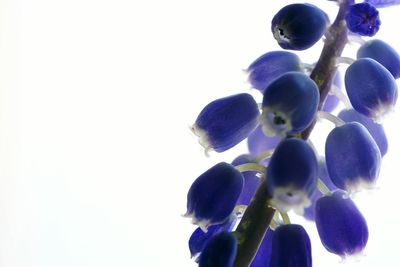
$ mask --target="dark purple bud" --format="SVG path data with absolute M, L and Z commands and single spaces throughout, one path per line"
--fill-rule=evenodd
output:
M 375 60 L 384 66 L 394 77 L 396 79 L 400 77 L 400 56 L 395 49 L 390 46 L 386 43 L 381 40 L 375 39 L 374 40 L 370 40 L 366 42 L 358 49 L 357 54 L 357 58 L 371 58 Z
M 318 168 L 316 156 L 312 148 L 304 140 L 292 138 L 283 140 L 278 146 L 272 156 L 267 171 L 267 191 L 272 198 L 270 203 L 282 212 L 286 212 L 292 208 L 301 214 L 304 208 L 311 205 L 310 198 L 316 186 Z
M 289 72 L 274 80 L 265 90 L 263 99 L 261 120 L 263 127 L 263 132 L 269 136 L 275 136 L 277 135 L 282 137 L 298 133 L 305 129 L 310 125 L 314 118 L 316 113 L 319 101 L 319 93 L 318 88 L 314 81 L 304 74 L 299 72 Z
M 372 5 L 366 2 L 362 3 L 354 4 L 349 8 L 348 16 L 347 14 L 346 20 L 348 29 L 352 32 L 357 33 L 363 36 L 374 36 L 378 31 L 380 27 L 381 23 L 379 16 L 379 11 Z
M 232 214 L 227 220 L 224 224 L 213 225 L 209 227 L 207 232 L 205 232 L 199 227 L 193 232 L 190 238 L 188 244 L 192 259 L 194 256 L 198 261 L 198 255 L 202 252 L 205 245 L 208 240 L 209 240 L 218 233 L 224 231 L 231 232 L 234 227 L 237 221 L 237 219 L 236 215 Z
M 251 267 L 269 267 L 269 263 L 271 255 L 272 247 L 272 240 L 274 232 L 274 231 L 269 228 L 268 228 L 260 245 L 256 255 L 255 256 L 250 266 Z
M 273 51 L 265 54 L 260 57 L 253 62 L 247 69 L 249 75 L 248 80 L 252 87 L 259 90 L 263 93 L 269 84 L 274 80 L 283 74 L 290 71 L 302 71 L 300 58 L 296 54 L 286 51 Z
M 327 138 L 325 146 L 325 153 L 326 163 L 329 175 L 333 183 L 339 188 L 350 192 L 357 191 L 364 187 L 369 188 L 373 186 L 378 177 L 381 163 L 381 155 L 378 147 L 374 140 L 366 128 L 361 124 L 357 122 L 351 122 L 335 128 L 330 132 Z
M 359 253 L 365 248 L 368 238 L 368 229 L 366 221 L 352 200 L 347 196 L 345 192 L 341 190 L 337 190 L 331 195 L 320 198 L 317 202 L 316 209 L 316 216 L 315 220 L 318 232 L 322 243 L 326 249 L 330 252 L 341 256 L 352 255 Z
M 232 267 L 236 255 L 237 245 L 237 241 L 235 236 L 230 232 L 220 232 L 211 238 L 206 244 L 200 256 L 199 267 Z
M 196 120 L 196 121 L 192 128 L 193 132 L 198 136 L 200 144 L 208 150 L 213 150 L 217 152 L 222 152 L 234 146 L 243 140 L 255 129 L 258 124 L 259 115 L 259 110 L 257 104 L 251 95 L 244 93 L 242 93 L 215 100 L 207 105 L 200 113 Z
M 383 66 L 375 60 L 368 58 L 358 59 L 347 68 L 345 76 L 345 86 L 350 102 L 355 110 L 377 121 L 393 109 L 397 99 L 397 84 L 392 74 Z
M 250 202 L 260 183 L 260 177 L 258 176 L 258 172 L 252 171 L 247 171 L 242 173 L 242 174 L 244 178 L 244 186 L 242 191 L 237 202 L 237 205 L 248 205 Z M 234 166 L 236 166 L 247 163 L 257 163 L 254 156 L 247 154 L 243 154 L 234 159 L 231 164 Z
M 329 23 L 329 19 L 326 13 L 316 6 L 309 4 L 291 4 L 282 8 L 274 17 L 272 21 L 271 28 L 273 34 L 278 43 L 283 49 L 302 50 L 308 49 L 316 43 L 324 34 Z
M 280 225 L 275 231 L 272 238 L 272 249 L 270 262 L 268 267 L 311 267 L 312 265 L 311 245 L 309 236 L 305 230 L 301 225 L 293 224 L 286 225 Z
M 388 143 L 384 129 L 382 125 L 376 123 L 369 118 L 358 112 L 353 109 L 348 109 L 346 110 L 342 110 L 337 116 L 345 122 L 358 122 L 365 126 L 371 135 L 374 139 L 378 146 L 382 157 L 387 153 L 388 147 Z
M 205 232 L 208 226 L 225 222 L 234 209 L 243 187 L 243 175 L 230 164 L 223 162 L 217 164 L 205 172 L 196 179 L 190 188 L 187 197 L 187 211 L 185 215 L 187 217 L 192 217 L 193 223 L 199 225 Z

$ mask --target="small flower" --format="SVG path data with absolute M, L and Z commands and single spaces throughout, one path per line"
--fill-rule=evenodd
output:
M 381 23 L 379 16 L 379 11 L 372 5 L 366 2 L 355 4 L 350 7 L 346 20 L 348 29 L 353 32 L 365 36 L 374 36 L 378 31 L 380 27 Z
M 247 69 L 249 75 L 248 80 L 252 87 L 262 92 L 264 92 L 268 85 L 274 80 L 283 74 L 290 71 L 300 71 L 302 70 L 300 58 L 296 54 L 286 51 L 271 51 L 261 56 L 252 63 Z
M 315 44 L 322 37 L 325 32 L 329 22 L 329 19 L 326 13 L 314 5 L 308 4 L 290 4 L 282 8 L 273 18 L 271 28 L 274 37 L 282 48 L 296 50 L 304 50 L 309 48 Z
M 341 111 L 337 116 L 345 122 L 358 122 L 365 126 L 377 144 L 381 153 L 382 158 L 387 152 L 388 148 L 388 143 L 386 135 L 383 126 L 380 124 L 376 123 L 371 119 L 358 112 L 353 109 L 346 109 Z
M 207 232 L 205 232 L 199 227 L 193 232 L 190 238 L 188 243 L 190 252 L 192 257 L 195 257 L 197 262 L 200 258 L 198 257 L 203 250 L 205 245 L 207 242 L 209 240 L 218 233 L 224 231 L 232 231 L 237 221 L 237 216 L 233 213 L 223 224 L 213 225 L 209 227 Z
M 375 121 L 379 121 L 382 117 L 393 109 L 397 99 L 398 91 L 396 81 L 391 73 L 383 66 L 375 60 L 368 58 L 362 58 L 357 60 L 348 67 L 345 74 L 345 86 L 350 102 L 355 110 L 371 118 Z
M 301 225 L 293 224 L 288 224 L 286 225 L 281 225 L 277 227 L 273 235 L 272 240 L 272 248 L 270 261 L 268 267 L 311 267 L 312 265 L 311 245 L 309 236 L 305 230 Z
M 258 106 L 252 96 L 246 93 L 242 93 L 215 100 L 207 105 L 200 113 L 192 127 L 192 131 L 199 137 L 199 142 L 207 150 L 213 150 L 217 152 L 222 152 L 234 146 L 243 140 L 255 129 L 258 124 L 259 114 Z
M 366 42 L 358 49 L 357 54 L 357 58 L 370 58 L 375 60 L 384 66 L 393 76 L 396 79 L 400 77 L 400 56 L 395 49 L 388 44 L 381 40 L 375 39 L 374 40 L 370 40 Z
M 323 197 L 318 200 L 316 206 L 316 216 L 315 220 L 318 232 L 322 243 L 326 249 L 330 252 L 341 256 L 352 255 L 359 253 L 365 248 L 368 240 L 368 229 L 366 221 L 352 200 L 347 196 L 345 192 L 341 190 L 337 190 L 332 195 Z
M 243 175 L 230 164 L 223 162 L 217 164 L 205 172 L 196 179 L 190 188 L 187 197 L 187 211 L 184 217 L 192 217 L 193 223 L 199 225 L 202 230 L 206 232 L 208 227 L 208 226 L 225 222 L 228 218 L 234 209 L 243 187 Z
M 369 188 L 373 186 L 378 177 L 381 163 L 381 155 L 378 147 L 374 140 L 366 128 L 361 124 L 357 122 L 350 122 L 338 127 L 334 128 L 329 134 L 326 140 L 325 149 L 325 154 L 328 173 L 333 183 L 339 188 L 351 192 L 360 190 L 362 188 Z
M 277 135 L 281 137 L 298 133 L 305 129 L 310 125 L 314 118 L 316 113 L 319 101 L 319 93 L 318 88 L 314 81 L 304 74 L 299 72 L 288 72 L 275 80 L 268 86 L 264 93 L 262 108 L 261 122 L 263 127 L 263 132 L 268 136 L 273 136 Z
M 311 205 L 310 198 L 316 186 L 317 180 L 317 174 L 318 168 L 316 156 L 313 150 L 304 140 L 292 138 L 283 140 L 276 149 L 270 161 L 267 171 L 267 192 L 272 197 L 271 204 L 277 208 L 280 212 L 286 212 L 292 208 L 299 213 L 302 214 L 304 207 Z
M 226 232 L 224 231 L 217 234 L 210 239 L 206 244 L 200 256 L 199 263 L 199 267 L 232 267 L 236 255 L 237 245 L 237 241 L 235 236 L 230 232 Z

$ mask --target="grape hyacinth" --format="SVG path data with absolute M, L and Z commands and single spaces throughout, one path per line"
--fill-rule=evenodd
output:
M 354 59 L 350 59 L 344 74 L 344 87 L 342 91 L 342 77 L 338 71 L 338 64 L 351 36 L 373 36 L 379 29 L 382 21 L 377 8 L 398 4 L 397 0 L 370 0 L 360 3 L 350 0 L 332 1 L 332 7 L 338 7 L 337 15 L 332 24 L 325 12 L 318 7 L 307 3 L 290 4 L 282 7 L 270 20 L 272 33 L 270 39 L 275 39 L 282 50 L 269 51 L 250 63 L 246 69 L 248 81 L 262 102 L 257 104 L 256 97 L 245 92 L 213 100 L 201 110 L 191 130 L 199 137 L 199 143 L 208 151 L 223 152 L 245 141 L 248 148 L 228 163 L 221 161 L 195 179 L 187 194 L 187 210 L 185 216 L 192 219 L 192 223 L 198 226 L 193 232 L 188 241 L 190 254 L 200 266 L 225 267 L 311 267 L 313 262 L 311 248 L 315 241 L 310 239 L 306 229 L 300 224 L 291 223 L 290 217 L 297 215 L 288 212 L 294 211 L 315 224 L 320 241 L 327 251 L 342 257 L 361 253 L 367 245 L 369 234 L 367 221 L 352 199 L 354 192 L 373 187 L 378 181 L 382 160 L 388 149 L 388 141 L 382 125 L 376 123 L 396 105 L 398 91 L 396 81 L 400 76 L 400 58 L 395 49 L 382 40 L 372 39 L 362 42 Z M 318 118 L 330 119 L 335 125 L 326 138 L 324 147 L 315 147 L 311 133 L 319 122 Z M 285 50 L 307 50 L 324 37 L 324 42 L 320 57 L 311 64 L 303 62 L 299 54 Z M 345 108 L 336 117 L 332 112 L 338 105 L 339 100 L 344 101 Z

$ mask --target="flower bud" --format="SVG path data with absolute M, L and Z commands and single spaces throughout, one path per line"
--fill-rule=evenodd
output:
M 227 221 L 221 224 L 215 225 L 213 225 L 209 227 L 207 232 L 205 232 L 199 227 L 193 232 L 190 238 L 188 243 L 191 256 L 196 258 L 196 261 L 198 261 L 198 255 L 203 251 L 204 247 L 208 240 L 209 240 L 218 233 L 224 231 L 231 232 L 234 227 L 237 221 L 237 216 L 233 213 L 227 220 Z
M 243 187 L 243 175 L 230 164 L 223 162 L 217 164 L 205 172 L 196 179 L 190 188 L 187 197 L 187 211 L 184 217 L 192 217 L 193 223 L 198 225 L 206 232 L 208 226 L 223 223 L 230 215 L 234 209 Z
M 342 110 L 337 116 L 345 122 L 358 122 L 365 126 L 377 144 L 381 153 L 382 158 L 387 152 L 388 148 L 388 143 L 386 135 L 383 126 L 380 124 L 376 123 L 371 119 L 358 112 L 353 109 L 345 109 L 347 110 Z
M 211 238 L 206 244 L 200 256 L 199 267 L 232 267 L 236 254 L 237 246 L 237 242 L 236 238 L 232 233 L 228 232 L 220 232 Z
M 271 26 L 272 33 L 280 46 L 285 49 L 300 50 L 304 50 L 309 48 L 315 44 L 324 34 L 329 23 L 329 19 L 326 13 L 316 6 L 309 4 L 290 4 L 282 8 L 273 18 Z
M 274 80 L 283 74 L 290 71 L 302 71 L 300 58 L 296 54 L 286 51 L 272 51 L 263 55 L 254 61 L 247 69 L 249 76 L 248 80 L 252 87 L 262 92 L 263 93 L 269 84 Z
M 299 213 L 303 214 L 303 209 L 311 204 L 310 198 L 316 186 L 317 180 L 317 174 L 318 168 L 316 156 L 313 150 L 304 140 L 292 138 L 283 140 L 278 146 L 272 156 L 267 171 L 267 192 L 272 198 L 270 203 L 282 212 L 286 212 L 292 208 Z
M 384 115 L 392 110 L 397 100 L 397 84 L 392 74 L 383 66 L 375 60 L 368 58 L 362 58 L 357 60 L 348 67 L 345 74 L 345 86 L 350 102 L 355 110 L 371 118 L 375 121 L 380 120 Z
M 347 255 L 353 255 L 358 253 L 364 249 L 368 240 L 368 228 L 365 219 L 351 199 L 347 196 L 345 192 L 341 190 L 337 190 L 332 195 L 323 197 L 318 200 L 316 206 L 316 215 L 315 220 L 318 232 L 322 243 L 329 252 L 339 255 L 343 257 Z
M 381 163 L 381 155 L 378 147 L 374 140 L 366 128 L 361 124 L 357 122 L 351 122 L 335 128 L 330 132 L 326 140 L 325 149 L 325 155 L 328 173 L 333 183 L 339 188 L 350 192 L 357 191 L 364 187 L 368 188 L 373 186 L 378 177 Z
M 242 93 L 215 100 L 207 105 L 200 113 L 192 127 L 193 132 L 198 136 L 200 144 L 208 150 L 213 150 L 217 152 L 222 152 L 234 146 L 243 140 L 255 129 L 258 124 L 259 112 L 258 106 L 252 96 L 246 93 Z
M 270 267 L 311 267 L 312 265 L 311 245 L 309 236 L 305 230 L 301 225 L 293 224 L 286 225 L 280 225 L 275 231 L 272 238 L 272 246 L 271 257 L 269 265 L 264 265 Z
M 357 58 L 370 58 L 375 60 L 384 66 L 394 77 L 396 79 L 400 77 L 400 56 L 397 51 L 386 43 L 381 40 L 376 39 L 370 40 L 366 42 L 358 49 L 357 54 Z
M 381 23 L 379 16 L 379 11 L 372 5 L 366 2 L 355 4 L 350 6 L 348 14 L 346 18 L 347 26 L 350 31 L 357 33 L 363 36 L 374 36 L 378 31 L 380 27 Z
M 319 101 L 319 93 L 318 88 L 314 81 L 304 74 L 299 72 L 289 72 L 274 80 L 265 90 L 263 99 L 261 120 L 264 133 L 268 136 L 273 136 L 277 135 L 283 137 L 287 135 L 292 135 L 300 132 L 308 127 L 314 119 L 317 109 Z

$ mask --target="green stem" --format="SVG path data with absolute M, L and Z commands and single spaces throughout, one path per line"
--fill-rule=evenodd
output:
M 262 181 L 251 202 L 244 213 L 243 217 L 234 233 L 238 240 L 238 244 L 237 253 L 234 265 L 236 267 L 246 267 L 250 265 L 253 259 L 275 213 L 275 209 L 269 206 L 270 198 L 266 192 L 266 182 L 267 176 Z M 338 14 L 333 24 L 329 27 L 327 37 L 319 59 L 310 76 L 318 85 L 320 93 L 320 101 L 318 110 L 320 110 L 327 96 L 332 83 L 333 78 L 337 69 L 336 58 L 340 57 L 347 42 L 347 29 L 345 21 L 349 6 L 354 3 L 354 0 L 345 0 L 341 2 Z M 311 126 L 301 133 L 301 138 L 307 140 L 315 124 L 315 120 Z
M 263 175 L 265 175 L 266 171 L 266 167 L 263 166 L 259 164 L 255 163 L 245 163 L 234 167 L 239 171 L 242 172 L 255 171 L 261 173 Z

